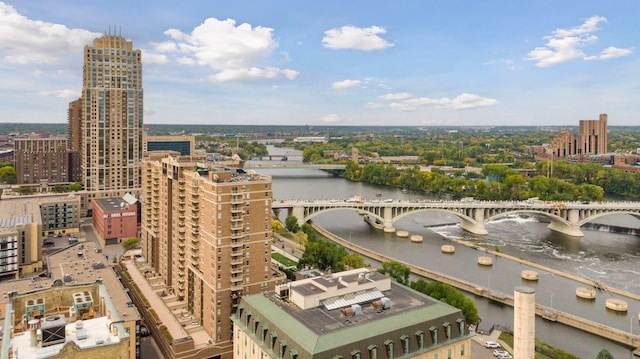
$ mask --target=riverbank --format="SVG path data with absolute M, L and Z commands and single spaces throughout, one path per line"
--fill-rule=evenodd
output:
M 312 224 L 315 230 L 322 235 L 351 250 L 371 259 L 381 262 L 396 260 L 409 267 L 412 273 L 421 277 L 449 284 L 468 293 L 513 307 L 513 296 L 471 283 L 420 267 L 386 256 L 345 240 L 335 235 L 316 224 Z M 541 305 L 536 303 L 536 315 L 549 321 L 556 322 L 578 329 L 633 348 L 640 348 L 640 337 L 624 331 Z M 540 269 L 547 270 L 544 266 L 533 263 L 501 253 L 494 251 L 490 251 L 495 255 Z M 572 275 L 558 271 L 549 268 L 552 273 L 561 275 L 566 278 L 573 279 Z M 575 276 L 575 278 L 580 278 L 580 283 L 592 283 L 592 281 Z M 491 253 L 486 248 L 478 246 L 476 249 Z M 625 293 L 629 292 L 617 290 L 611 287 L 612 291 Z M 459 244 L 468 245 L 463 241 L 453 241 Z M 632 296 L 636 294 L 629 293 Z

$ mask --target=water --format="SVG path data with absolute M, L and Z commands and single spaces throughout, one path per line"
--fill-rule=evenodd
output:
M 578 239 L 549 231 L 545 224 L 532 217 L 504 218 L 487 224 L 488 236 L 476 236 L 465 232 L 455 225 L 439 225 L 443 223 L 458 223 L 459 218 L 441 212 L 425 212 L 400 219 L 394 225 L 397 229 L 424 236 L 424 243 L 416 244 L 373 229 L 354 211 L 329 211 L 314 218 L 315 222 L 337 235 L 376 251 L 425 268 L 442 272 L 467 281 L 512 295 L 515 285 L 526 285 L 536 289 L 536 302 L 626 331 L 640 332 L 637 315 L 640 310 L 640 303 L 629 300 L 629 313 L 617 314 L 606 310 L 603 302 L 613 294 L 599 292 L 595 301 L 578 301 L 575 297 L 575 282 L 542 271 L 539 282 L 525 282 L 518 276 L 526 266 L 496 257 L 492 267 L 487 268 L 476 265 L 476 258 L 482 253 L 469 248 L 458 246 L 455 255 L 441 255 L 440 244 L 448 243 L 447 238 L 460 237 L 539 264 L 599 281 L 607 285 L 640 294 L 640 238 L 636 236 L 584 230 L 585 237 Z M 273 176 L 274 199 L 344 199 L 357 195 L 370 199 L 377 198 L 378 194 L 383 198 L 408 199 L 429 198 L 421 193 L 404 193 L 397 189 L 347 181 L 318 170 L 298 169 L 260 169 L 260 173 Z M 629 349 L 606 340 L 562 325 L 555 325 L 538 318 L 536 337 L 583 357 L 593 357 L 605 346 L 616 358 L 629 356 Z M 479 298 L 475 299 L 484 322 L 512 327 L 513 309 Z M 628 216 L 610 216 L 605 218 L 613 224 L 640 227 L 638 219 Z M 297 159 L 289 157 L 290 162 Z

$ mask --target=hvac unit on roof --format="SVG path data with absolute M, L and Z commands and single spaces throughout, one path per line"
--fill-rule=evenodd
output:
M 65 341 L 65 326 L 66 322 L 64 316 L 58 315 L 53 315 L 43 319 L 41 328 L 42 332 L 42 346 L 44 347 L 66 342 Z

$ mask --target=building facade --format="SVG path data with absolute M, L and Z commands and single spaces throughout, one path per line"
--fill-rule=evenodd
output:
M 39 184 L 43 182 L 54 183 L 60 183 L 71 182 L 71 172 L 69 166 L 70 153 L 67 148 L 67 139 L 60 137 L 52 137 L 42 138 L 36 135 L 32 135 L 27 138 L 23 138 L 15 139 L 15 157 L 17 180 L 17 184 Z
M 133 49 L 133 43 L 120 36 L 107 35 L 94 40 L 93 46 L 85 46 L 84 54 L 81 133 L 80 145 L 82 174 L 85 190 L 93 192 L 122 190 L 121 195 L 132 190 L 139 190 L 141 185 L 143 106 L 142 69 L 141 51 Z
M 124 240 L 137 237 L 137 205 L 129 203 L 123 199 L 119 198 L 105 198 L 101 199 L 95 199 L 92 201 L 93 211 L 92 221 L 95 229 L 103 245 L 117 244 Z
M 175 157 L 153 154 L 144 160 L 142 199 L 143 207 L 141 224 L 143 255 L 155 272 L 160 274 L 172 293 L 185 302 L 188 310 L 211 338 L 211 343 L 217 347 L 222 358 L 231 358 L 232 325 L 229 318 L 237 309 L 241 296 L 272 290 L 277 282 L 285 281 L 285 277 L 271 268 L 271 204 L 272 198 L 271 177 L 245 173 L 241 170 L 211 167 L 196 157 Z
M 144 135 L 144 141 L 143 150 L 144 152 L 151 151 L 167 151 L 167 150 L 179 152 L 181 156 L 191 156 L 195 155 L 195 136 L 150 136 Z
M 237 312 L 232 318 L 234 325 L 234 358 L 251 359 L 279 358 L 298 359 L 327 358 L 359 359 L 382 358 L 471 358 L 471 336 L 460 310 L 420 293 L 392 282 L 389 277 L 366 268 L 362 268 L 318 277 L 300 280 L 276 287 L 275 292 L 247 296 L 243 297 Z
M 606 154 L 608 151 L 608 137 L 607 133 L 608 129 L 608 118 L 606 114 L 600 114 L 599 120 L 581 120 L 579 124 L 579 133 L 575 134 L 567 130 L 563 130 L 556 136 L 551 141 L 547 148 L 547 153 L 556 158 L 565 158 L 574 156 L 597 155 Z

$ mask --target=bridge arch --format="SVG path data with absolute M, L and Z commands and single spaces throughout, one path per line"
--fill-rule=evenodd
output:
M 598 218 L 607 216 L 612 215 L 618 215 L 623 214 L 630 215 L 640 220 L 640 213 L 628 211 L 617 211 L 615 212 L 606 212 L 600 213 L 583 218 L 579 223 L 580 227 L 581 226 L 594 220 Z

